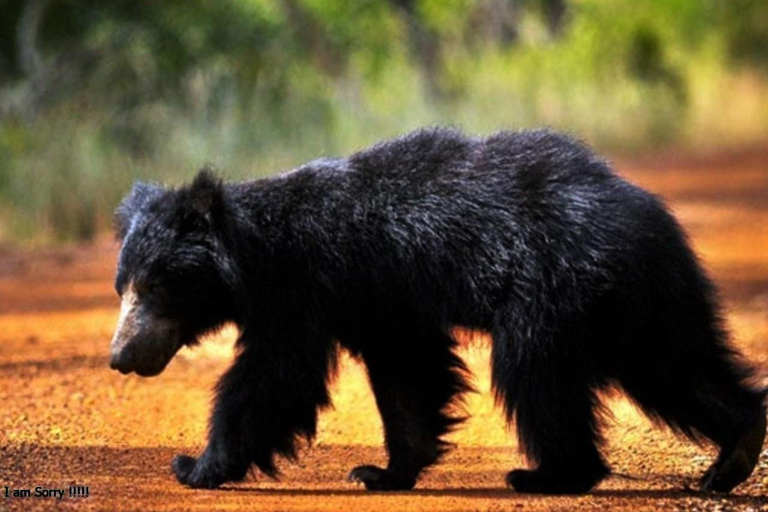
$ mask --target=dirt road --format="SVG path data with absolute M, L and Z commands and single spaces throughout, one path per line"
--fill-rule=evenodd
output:
M 768 510 L 768 449 L 763 454 L 757 472 L 731 496 L 701 495 L 685 490 L 709 464 L 715 452 L 674 438 L 671 434 L 653 426 L 619 395 L 607 399 L 614 417 L 606 420 L 607 455 L 616 473 L 586 497 L 519 496 L 503 487 L 504 472 L 523 464 L 513 435 L 507 433 L 489 395 L 488 346 L 481 337 L 461 350 L 473 370 L 478 393 L 468 397 L 471 420 L 451 437 L 459 446 L 422 479 L 415 491 L 404 493 L 370 493 L 344 480 L 349 469 L 361 463 L 384 463 L 380 422 L 361 366 L 344 358 L 340 377 L 334 386 L 335 409 L 322 415 L 315 447 L 305 450 L 298 463 L 282 462 L 283 477 L 278 483 L 256 474 L 243 483 L 214 491 L 191 491 L 176 484 L 168 464 L 175 453 L 196 453 L 203 447 L 212 386 L 232 358 L 232 329 L 193 351 L 184 349 L 161 376 L 151 379 L 120 375 L 107 367 L 108 345 L 118 312 L 118 300 L 111 286 L 117 247 L 108 240 L 90 246 L 39 252 L 0 251 L 0 510 L 96 509 L 101 510 L 343 510 L 366 511 L 421 510 L 572 510 L 576 508 L 623 510 Z M 725 296 L 727 321 L 740 348 L 768 371 L 768 162 L 768 148 L 761 152 L 702 162 L 665 160 L 618 166 L 623 174 L 668 198 Z M 36 487 L 65 490 L 64 498 L 34 496 Z M 5 498 L 6 488 L 31 490 L 32 497 Z M 88 497 L 69 497 L 69 486 L 88 486 Z

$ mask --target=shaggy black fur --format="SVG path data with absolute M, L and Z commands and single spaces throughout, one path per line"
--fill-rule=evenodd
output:
M 130 284 L 139 294 L 141 322 L 149 329 L 157 317 L 174 323 L 180 345 L 194 343 L 200 334 L 233 320 L 241 330 L 236 361 L 219 382 L 207 448 L 199 458 L 178 456 L 173 465 L 178 481 L 193 487 L 212 487 L 244 477 L 252 463 L 269 476 L 276 475 L 275 456 L 296 457 L 296 439 L 314 437 L 318 412 L 331 404 L 327 386 L 334 372 L 338 344 L 364 360 L 383 421 L 390 460 L 387 467 L 360 466 L 349 475 L 372 489 L 411 489 L 424 469 L 437 461 L 447 447 L 440 437 L 461 420 L 451 407 L 467 388 L 465 364 L 455 355 L 451 328 L 457 325 L 492 333 L 492 385 L 509 422 L 515 419 L 521 444 L 535 469 L 510 471 L 506 481 L 519 492 L 584 493 L 610 472 L 600 453 L 597 391 L 612 384 L 622 387 L 645 412 L 691 438 L 709 440 L 721 448 L 721 456 L 703 479 L 705 489 L 728 490 L 750 475 L 765 432 L 764 391 L 749 384 L 753 372 L 729 346 L 719 318 L 715 293 L 677 224 L 658 198 L 618 177 L 586 147 L 565 136 L 546 131 L 502 133 L 478 140 L 449 129 L 421 130 L 343 158 L 317 160 L 275 178 L 225 185 L 204 171 L 190 186 L 176 190 L 138 184 L 118 211 L 118 229 L 123 242 L 116 285 L 121 295 Z M 122 371 L 142 370 L 140 359 L 115 363 Z

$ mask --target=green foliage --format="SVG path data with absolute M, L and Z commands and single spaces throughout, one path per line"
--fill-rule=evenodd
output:
M 136 178 L 176 183 L 189 178 L 199 166 L 211 161 L 232 179 L 262 176 L 322 155 L 339 154 L 422 125 L 438 123 L 460 125 L 472 133 L 544 125 L 571 131 L 607 151 L 640 151 L 670 145 L 708 146 L 764 137 L 768 129 L 768 79 L 753 69 L 768 62 L 765 2 L 748 0 L 571 0 L 561 30 L 552 31 L 552 0 L 235 0 L 220 2 L 212 0 L 48 0 L 38 31 L 37 48 L 45 69 L 37 76 L 22 63 L 15 33 L 28 1 L 0 1 L 0 239 L 87 239 L 110 227 L 112 209 Z
M 722 4 L 724 30 L 730 56 L 736 62 L 761 66 L 764 70 L 768 70 L 768 4 L 763 0 L 731 0 Z
M 418 17 L 423 20 L 426 26 L 438 33 L 443 34 L 454 34 L 460 31 L 465 21 L 467 14 L 470 10 L 475 0 L 422 0 L 417 3 Z

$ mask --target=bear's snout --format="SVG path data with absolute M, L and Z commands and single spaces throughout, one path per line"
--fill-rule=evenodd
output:
M 111 350 L 110 367 L 119 371 L 124 374 L 134 372 L 141 376 L 155 376 L 162 372 L 181 346 L 178 328 L 170 320 L 158 318 L 147 312 L 140 302 L 132 286 L 129 285 L 122 298 L 121 312 L 111 344 Z
M 154 335 L 145 337 L 140 335 L 128 342 L 118 350 L 111 350 L 110 367 L 125 375 L 134 372 L 143 377 L 155 376 L 162 372 L 178 350 L 180 346 L 173 335 L 161 336 Z
M 132 372 L 132 366 L 129 360 L 129 358 L 125 357 L 125 351 L 121 352 L 112 352 L 110 360 L 110 368 L 120 371 L 123 374 L 127 374 Z

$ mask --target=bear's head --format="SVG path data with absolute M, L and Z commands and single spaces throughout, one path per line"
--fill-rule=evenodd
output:
M 193 343 L 203 334 L 220 326 L 232 317 L 234 310 L 234 273 L 224 239 L 227 212 L 223 184 L 208 171 L 204 169 L 190 186 L 173 189 L 138 182 L 116 211 L 115 220 L 118 237 L 121 243 L 115 287 L 122 300 L 120 316 L 111 345 L 111 367 L 123 373 L 135 372 L 143 377 L 160 374 L 180 348 Z

